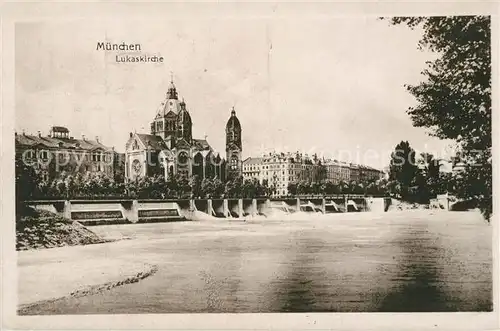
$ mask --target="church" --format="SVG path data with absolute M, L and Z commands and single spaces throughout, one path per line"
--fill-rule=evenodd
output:
M 218 178 L 223 182 L 230 178 L 242 176 L 242 151 L 241 126 L 233 106 L 229 120 L 226 125 L 226 154 L 224 158 L 210 146 L 206 139 L 194 139 L 192 133 L 192 120 L 184 99 L 180 100 L 174 84 L 171 80 L 165 99 L 160 105 L 150 126 L 150 134 L 136 133 L 131 133 L 125 147 L 125 177 L 127 181 L 133 181 L 139 178 L 159 175 L 163 175 L 167 179 L 177 175 L 189 178 L 197 174 L 201 179 L 208 178 Z

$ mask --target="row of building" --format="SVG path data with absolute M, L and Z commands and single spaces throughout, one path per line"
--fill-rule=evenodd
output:
M 113 147 L 105 146 L 96 136 L 95 140 L 89 139 L 83 136 L 79 139 L 72 136 L 67 128 L 59 126 L 53 126 L 47 135 L 42 135 L 40 131 L 35 135 L 23 133 L 15 133 L 15 144 L 16 158 L 22 160 L 26 165 L 34 167 L 42 180 L 48 181 L 53 179 L 63 172 L 71 174 L 103 173 L 112 178 L 119 180 L 123 180 L 124 176 L 124 154 L 116 152 Z
M 193 138 L 191 117 L 184 100 L 179 98 L 175 85 L 172 81 L 164 99 L 158 108 L 151 124 L 149 133 L 130 133 L 125 145 L 125 153 L 116 153 L 114 148 L 105 145 L 97 139 L 91 140 L 84 137 L 77 139 L 70 135 L 70 131 L 66 127 L 56 126 L 52 127 L 48 135 L 42 135 L 39 131 L 38 135 L 15 134 L 16 157 L 36 168 L 43 180 L 55 179 L 60 173 L 103 173 L 116 180 L 125 181 L 134 181 L 138 179 L 158 175 L 164 175 L 166 179 L 179 175 L 187 177 L 198 175 L 201 179 L 217 177 L 223 181 L 229 178 L 241 176 L 242 132 L 240 123 L 233 108 L 226 125 L 226 154 L 222 155 L 214 150 L 206 140 Z
M 258 179 L 260 183 L 267 182 L 269 186 L 275 188 L 275 194 L 280 196 L 284 195 L 288 195 L 288 185 L 302 181 L 316 182 L 326 180 L 338 185 L 342 181 L 346 182 L 355 181 L 378 180 L 385 176 L 384 172 L 371 167 L 350 163 L 340 162 L 336 160 L 320 160 L 315 154 L 312 158 L 298 152 L 296 153 L 270 153 L 266 154 L 261 157 L 249 157 L 243 161 L 242 172 L 243 179 Z
M 277 195 L 288 195 L 288 184 L 303 181 L 315 182 L 326 179 L 334 183 L 380 178 L 384 173 L 376 169 L 365 166 L 320 159 L 315 155 L 311 157 L 298 153 L 271 153 L 258 157 L 252 157 L 242 160 L 242 128 L 233 106 L 225 128 L 226 147 L 224 156 L 214 150 L 205 139 L 193 139 L 191 115 L 184 100 L 180 98 L 172 80 L 164 99 L 160 104 L 150 125 L 150 133 L 131 132 L 125 144 L 125 153 L 117 153 L 114 148 L 104 145 L 99 139 L 91 140 L 84 137 L 76 140 L 65 127 L 54 126 L 46 136 L 38 133 L 38 135 L 16 134 L 16 155 L 37 168 L 43 179 L 50 180 L 62 172 L 71 173 L 102 173 L 121 181 L 131 181 L 160 174 L 167 178 L 178 175 L 190 178 L 195 174 L 202 179 L 216 177 L 224 181 L 231 178 L 258 179 L 261 183 L 265 181 L 275 189 Z

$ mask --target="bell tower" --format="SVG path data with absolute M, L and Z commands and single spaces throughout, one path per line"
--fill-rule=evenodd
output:
M 180 104 L 180 110 L 177 119 L 177 137 L 178 139 L 182 138 L 183 139 L 190 144 L 191 144 L 192 140 L 192 121 L 189 113 L 186 108 L 186 104 L 184 100 L 182 100 Z
M 236 115 L 234 106 L 231 111 L 231 115 L 227 123 L 226 128 L 226 147 L 227 177 L 230 178 L 236 178 L 242 176 L 242 146 L 241 131 L 242 133 L 241 125 Z

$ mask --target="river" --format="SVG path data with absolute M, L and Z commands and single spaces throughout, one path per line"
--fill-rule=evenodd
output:
M 403 211 L 380 214 L 360 213 L 321 215 L 276 219 L 257 219 L 244 222 L 229 222 L 225 220 L 93 227 L 97 233 L 132 237 L 131 244 L 121 252 L 124 258 L 158 264 L 158 273 L 137 283 L 121 286 L 102 293 L 78 298 L 68 298 L 31 308 L 29 314 L 225 313 L 290 312 L 413 312 L 492 311 L 492 227 L 475 212 L 417 211 Z

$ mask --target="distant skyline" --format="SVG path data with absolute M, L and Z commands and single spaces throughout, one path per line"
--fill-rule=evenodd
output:
M 206 139 L 218 152 L 225 153 L 225 126 L 233 106 L 242 125 L 243 156 L 259 156 L 264 152 L 300 152 L 337 157 L 340 150 L 342 160 L 364 163 L 381 169 L 388 164 L 388 155 L 401 140 L 408 140 L 415 150 L 441 153 L 450 142 L 428 136 L 424 128 L 414 128 L 406 110 L 416 102 L 403 85 L 419 83 L 426 61 L 436 56 L 416 49 L 422 32 L 402 26 L 389 26 L 388 22 L 370 18 L 351 17 L 338 19 L 270 20 L 259 19 L 237 20 L 203 20 L 199 19 L 130 21 L 67 21 L 44 23 L 16 23 L 16 131 L 34 134 L 39 131 L 46 135 L 52 125 L 66 126 L 75 138 L 99 136 L 103 143 L 123 152 L 130 132 L 149 133 L 149 126 L 166 94 L 172 74 L 180 98 L 184 98 L 193 120 L 193 138 Z M 97 42 L 140 43 L 143 54 L 164 56 L 164 63 L 115 63 L 115 53 L 96 50 Z M 357 156 L 372 153 L 372 158 L 356 160 Z

